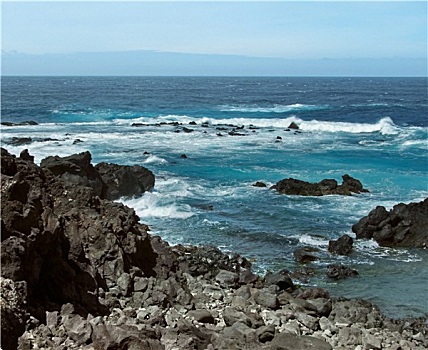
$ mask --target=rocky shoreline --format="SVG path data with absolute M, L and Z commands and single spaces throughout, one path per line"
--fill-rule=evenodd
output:
M 40 168 L 34 163 L 27 151 L 16 157 L 1 149 L 2 234 L 1 257 L 1 344 L 3 349 L 167 349 L 294 349 L 427 349 L 428 326 L 424 319 L 393 320 L 383 316 L 376 306 L 366 301 L 331 298 L 327 290 L 319 288 L 303 288 L 294 284 L 287 271 L 272 272 L 263 277 L 253 273 L 250 261 L 238 255 L 229 256 L 212 247 L 170 246 L 159 237 L 150 235 L 148 227 L 140 223 L 134 210 L 110 200 L 125 191 L 137 190 L 142 193 L 154 186 L 154 176 L 146 169 L 104 164 L 94 167 L 89 152 L 63 158 L 55 157 L 42 161 Z M 112 186 L 123 181 L 132 185 L 132 189 Z

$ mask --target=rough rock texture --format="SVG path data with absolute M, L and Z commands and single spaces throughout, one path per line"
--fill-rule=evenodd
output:
M 350 277 L 354 277 L 359 275 L 358 271 L 356 270 L 340 264 L 332 264 L 327 266 L 327 276 L 333 279 L 339 280 L 340 279 L 344 279 Z
M 337 240 L 330 240 L 329 242 L 328 251 L 331 253 L 341 255 L 348 255 L 352 252 L 353 244 L 353 240 L 350 236 L 345 234 Z
M 96 164 L 95 168 L 100 174 L 102 179 L 107 186 L 106 198 L 112 200 L 122 197 L 127 197 L 138 196 L 147 191 L 150 191 L 155 186 L 155 179 L 154 174 L 149 170 L 139 165 L 127 166 L 107 163 L 103 163 Z
M 352 226 L 352 230 L 356 235 L 357 239 L 373 239 L 383 246 L 408 247 L 428 247 L 428 198 L 421 202 L 406 204 L 401 203 L 394 206 L 389 212 L 383 206 L 379 206 L 374 209 L 366 216 L 359 220 L 360 221 Z
M 122 350 L 233 349 L 325 349 L 371 348 L 394 349 L 423 349 L 427 347 L 427 325 L 424 320 L 394 321 L 385 318 L 374 305 L 364 301 L 331 299 L 328 292 L 320 288 L 304 289 L 295 286 L 285 271 L 261 277 L 253 274 L 249 261 L 237 255 L 229 256 L 212 247 L 171 247 L 158 237 L 147 234 L 147 227 L 142 225 L 132 209 L 101 198 L 89 184 L 86 173 L 69 164 L 74 176 L 63 176 L 65 172 L 53 173 L 48 167 L 40 168 L 29 160 L 17 158 L 2 149 L 1 203 L 2 207 L 1 286 L 2 346 L 3 350 L 52 349 Z
M 270 188 L 276 190 L 282 194 L 292 195 L 313 196 L 332 195 L 330 194 L 343 195 L 350 195 L 353 193 L 357 193 L 368 192 L 368 190 L 364 189 L 360 181 L 346 174 L 342 176 L 343 181 L 341 185 L 338 185 L 337 181 L 333 179 L 325 179 L 318 183 L 311 183 L 291 178 L 281 180 Z

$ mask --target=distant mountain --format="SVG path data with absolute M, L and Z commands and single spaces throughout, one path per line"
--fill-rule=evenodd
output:
M 393 58 L 375 59 L 370 58 L 330 59 L 290 59 L 255 57 L 231 55 L 196 54 L 150 51 L 140 51 L 104 52 L 93 52 L 62 54 L 25 54 L 13 52 L 1 52 L 1 75 L 26 75 L 51 76 L 58 75 L 135 76 L 228 76 L 427 76 L 426 58 Z

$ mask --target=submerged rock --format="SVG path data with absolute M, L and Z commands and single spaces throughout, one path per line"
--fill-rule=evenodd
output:
M 342 176 L 343 181 L 341 185 L 338 185 L 337 181 L 333 179 L 325 179 L 318 183 L 311 183 L 304 181 L 291 178 L 281 180 L 270 188 L 276 190 L 282 194 L 292 195 L 313 196 L 332 195 L 330 194 L 343 195 L 350 195 L 354 193 L 370 192 L 368 190 L 364 189 L 360 181 L 346 174 Z
M 366 216 L 359 220 L 360 221 L 352 226 L 352 230 L 356 235 L 356 239 L 375 239 L 381 246 L 402 247 L 411 247 L 424 248 L 428 247 L 428 198 L 418 203 L 400 204 L 395 205 L 389 212 L 383 206 L 379 206 L 374 209 Z
M 339 280 L 340 279 L 345 279 L 349 277 L 354 277 L 359 275 L 358 271 L 350 268 L 341 264 L 332 264 L 327 266 L 327 276 L 333 279 Z

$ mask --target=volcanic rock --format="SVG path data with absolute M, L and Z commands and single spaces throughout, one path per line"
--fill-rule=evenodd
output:
M 352 226 L 352 230 L 356 235 L 357 239 L 375 239 L 381 246 L 402 247 L 428 247 L 428 198 L 418 203 L 410 203 L 406 205 L 402 203 L 396 205 L 388 212 L 383 206 L 379 206 L 374 209 L 366 216 L 359 220 L 360 221 Z
M 353 244 L 353 240 L 350 236 L 345 234 L 337 240 L 330 240 L 329 242 L 328 251 L 331 253 L 341 255 L 349 255 L 352 251 Z
M 311 183 L 291 178 L 281 180 L 270 188 L 276 190 L 282 194 L 292 195 L 313 196 L 332 195 L 330 194 L 343 195 L 350 195 L 353 193 L 357 193 L 368 192 L 368 190 L 364 189 L 360 181 L 353 178 L 346 174 L 342 176 L 343 181 L 341 185 L 338 185 L 336 180 L 332 179 L 325 179 L 318 183 Z
M 100 174 L 103 181 L 107 186 L 106 195 L 106 199 L 115 200 L 121 197 L 127 197 L 138 196 L 144 193 L 144 192 L 152 190 L 155 184 L 155 178 L 153 173 L 146 168 L 138 165 L 128 166 L 114 164 L 102 162 L 96 165 L 95 169 Z
M 340 279 L 345 279 L 349 277 L 354 277 L 359 275 L 358 271 L 350 268 L 346 266 L 339 264 L 332 264 L 327 266 L 327 276 L 333 279 L 339 280 Z

